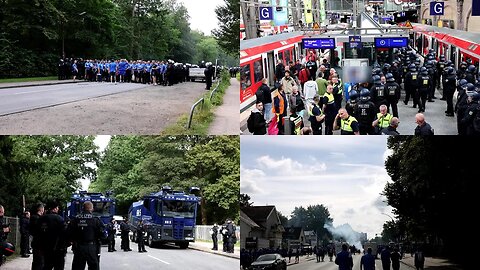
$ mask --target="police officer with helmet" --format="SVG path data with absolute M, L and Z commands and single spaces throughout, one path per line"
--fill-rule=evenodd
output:
M 359 125 L 359 131 L 361 135 L 374 135 L 374 130 L 371 124 L 375 118 L 376 109 L 374 103 L 370 101 L 370 91 L 365 88 L 360 88 L 360 99 L 356 107 L 357 111 L 356 113 Z
M 400 98 L 401 93 L 401 89 L 400 85 L 396 82 L 394 75 L 391 73 L 387 73 L 385 77 L 386 77 L 387 82 L 385 86 L 387 93 L 387 98 L 386 96 L 387 102 L 387 108 L 390 107 L 392 108 L 392 113 L 394 117 L 398 117 L 398 107 L 397 105 Z
M 417 94 L 414 99 L 416 104 L 418 104 L 419 108 L 418 112 L 420 113 L 425 111 L 425 106 L 427 98 L 427 97 L 430 93 L 431 87 L 431 81 L 429 80 L 433 79 L 430 77 L 428 69 L 425 67 L 421 67 L 420 69 L 420 73 L 418 77 L 418 84 L 419 86 Z
M 466 130 L 465 125 L 461 122 L 464 117 L 467 106 L 467 97 L 468 99 L 467 93 L 467 89 L 470 88 L 469 92 L 473 92 L 475 88 L 474 85 L 468 84 L 466 80 L 464 79 L 463 79 L 459 81 L 457 88 L 458 91 L 457 100 L 455 107 L 455 111 L 457 115 L 457 130 L 459 135 L 464 135 L 466 134 Z
M 381 77 L 378 75 L 374 75 L 372 79 L 374 84 L 371 88 L 370 91 L 372 96 L 372 100 L 374 103 L 376 108 L 380 108 L 380 105 L 384 105 L 387 104 L 385 85 L 382 84 Z
M 410 64 L 409 66 L 409 70 L 406 75 L 405 77 L 404 86 L 406 94 L 404 102 L 405 105 L 407 105 L 411 96 L 414 100 L 413 108 L 416 108 L 417 105 L 415 101 L 415 93 L 417 92 L 418 88 L 418 73 L 415 64 Z
M 444 97 L 447 102 L 447 110 L 445 111 L 446 115 L 447 116 L 452 117 L 454 116 L 453 103 L 453 96 L 455 91 L 456 83 L 456 79 L 453 68 L 450 67 L 446 68 L 447 72 L 446 73 L 442 75 L 442 79 L 443 91 Z M 468 82 L 464 79 L 462 83 L 466 84 Z
M 87 200 L 83 205 L 83 212 L 74 218 L 69 225 L 68 229 L 70 237 L 75 247 L 74 256 L 72 264 L 72 270 L 81 270 L 85 269 L 85 264 L 88 264 L 89 270 L 98 270 L 99 266 L 100 246 L 101 240 L 105 237 L 104 232 L 104 226 L 102 222 L 99 218 L 92 215 L 93 209 L 93 203 Z

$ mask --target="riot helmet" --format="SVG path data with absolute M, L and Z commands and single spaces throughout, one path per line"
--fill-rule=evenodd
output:
M 388 83 L 389 82 L 394 82 L 395 80 L 395 79 L 392 73 L 387 73 L 385 76 L 385 77 Z

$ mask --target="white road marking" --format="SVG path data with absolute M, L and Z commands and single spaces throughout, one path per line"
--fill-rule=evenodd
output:
M 171 264 L 167 262 L 162 260 L 150 255 L 147 256 L 153 259 L 157 260 L 168 265 L 169 265 Z

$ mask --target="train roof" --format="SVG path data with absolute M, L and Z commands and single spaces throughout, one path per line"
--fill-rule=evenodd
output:
M 261 46 L 272 43 L 284 41 L 288 39 L 293 38 L 300 36 L 303 36 L 303 33 L 299 31 L 295 31 L 295 32 L 282 33 L 280 34 L 262 37 L 253 39 L 243 40 L 240 41 L 240 50 L 250 49 L 249 48 Z
M 451 44 L 462 49 L 467 52 L 477 57 L 480 57 L 480 33 L 475 33 L 458 30 L 427 25 L 414 23 L 412 24 L 414 32 L 423 32 L 427 35 L 435 37 L 438 41 Z

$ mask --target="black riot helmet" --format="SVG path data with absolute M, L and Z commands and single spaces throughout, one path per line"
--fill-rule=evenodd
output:
M 462 69 L 466 69 L 468 65 L 467 63 L 463 61 L 462 63 L 461 61 L 459 68 Z
M 434 65 L 432 60 L 430 60 L 426 62 L 425 66 L 428 68 L 432 68 Z
M 453 67 L 453 62 L 451 60 L 447 60 L 449 61 L 446 61 L 446 65 L 452 67 Z
M 480 94 L 479 92 L 475 92 L 471 95 L 472 101 L 476 101 L 476 102 L 480 101 Z
M 451 75 L 455 73 L 455 69 L 452 67 L 448 67 L 448 69 L 446 71 L 448 75 Z
M 372 78 L 374 84 L 378 84 L 381 83 L 381 77 L 378 75 L 374 75 Z
M 472 96 L 475 92 L 476 94 L 476 89 L 475 85 L 474 85 L 471 83 L 467 83 L 464 87 L 466 90 L 467 96 Z
M 389 70 L 391 67 L 391 65 L 387 63 L 386 62 L 383 66 L 384 71 L 385 70 Z
M 382 70 L 379 68 L 376 68 L 372 69 L 372 74 L 374 75 L 378 75 L 382 74 Z
M 368 89 L 364 88 L 363 87 L 360 91 L 360 99 L 363 101 L 368 101 L 370 98 L 370 91 Z
M 445 56 L 444 55 L 440 55 L 440 61 L 445 61 Z
M 467 70 L 468 72 L 473 74 L 474 72 L 475 74 L 476 67 L 473 65 L 469 65 Z
M 410 64 L 408 67 L 410 71 L 416 71 L 416 65 L 414 64 Z
M 461 87 L 467 84 L 469 82 L 467 80 L 463 79 L 461 79 L 458 83 L 459 86 Z
M 349 91 L 349 97 L 351 101 L 354 101 L 359 98 L 359 94 L 358 91 L 357 91 L 353 89 Z
M 423 75 L 428 75 L 428 71 L 426 67 L 421 67 L 420 69 L 420 73 Z
M 394 82 L 395 80 L 395 79 L 392 73 L 387 73 L 385 76 L 387 82 Z

